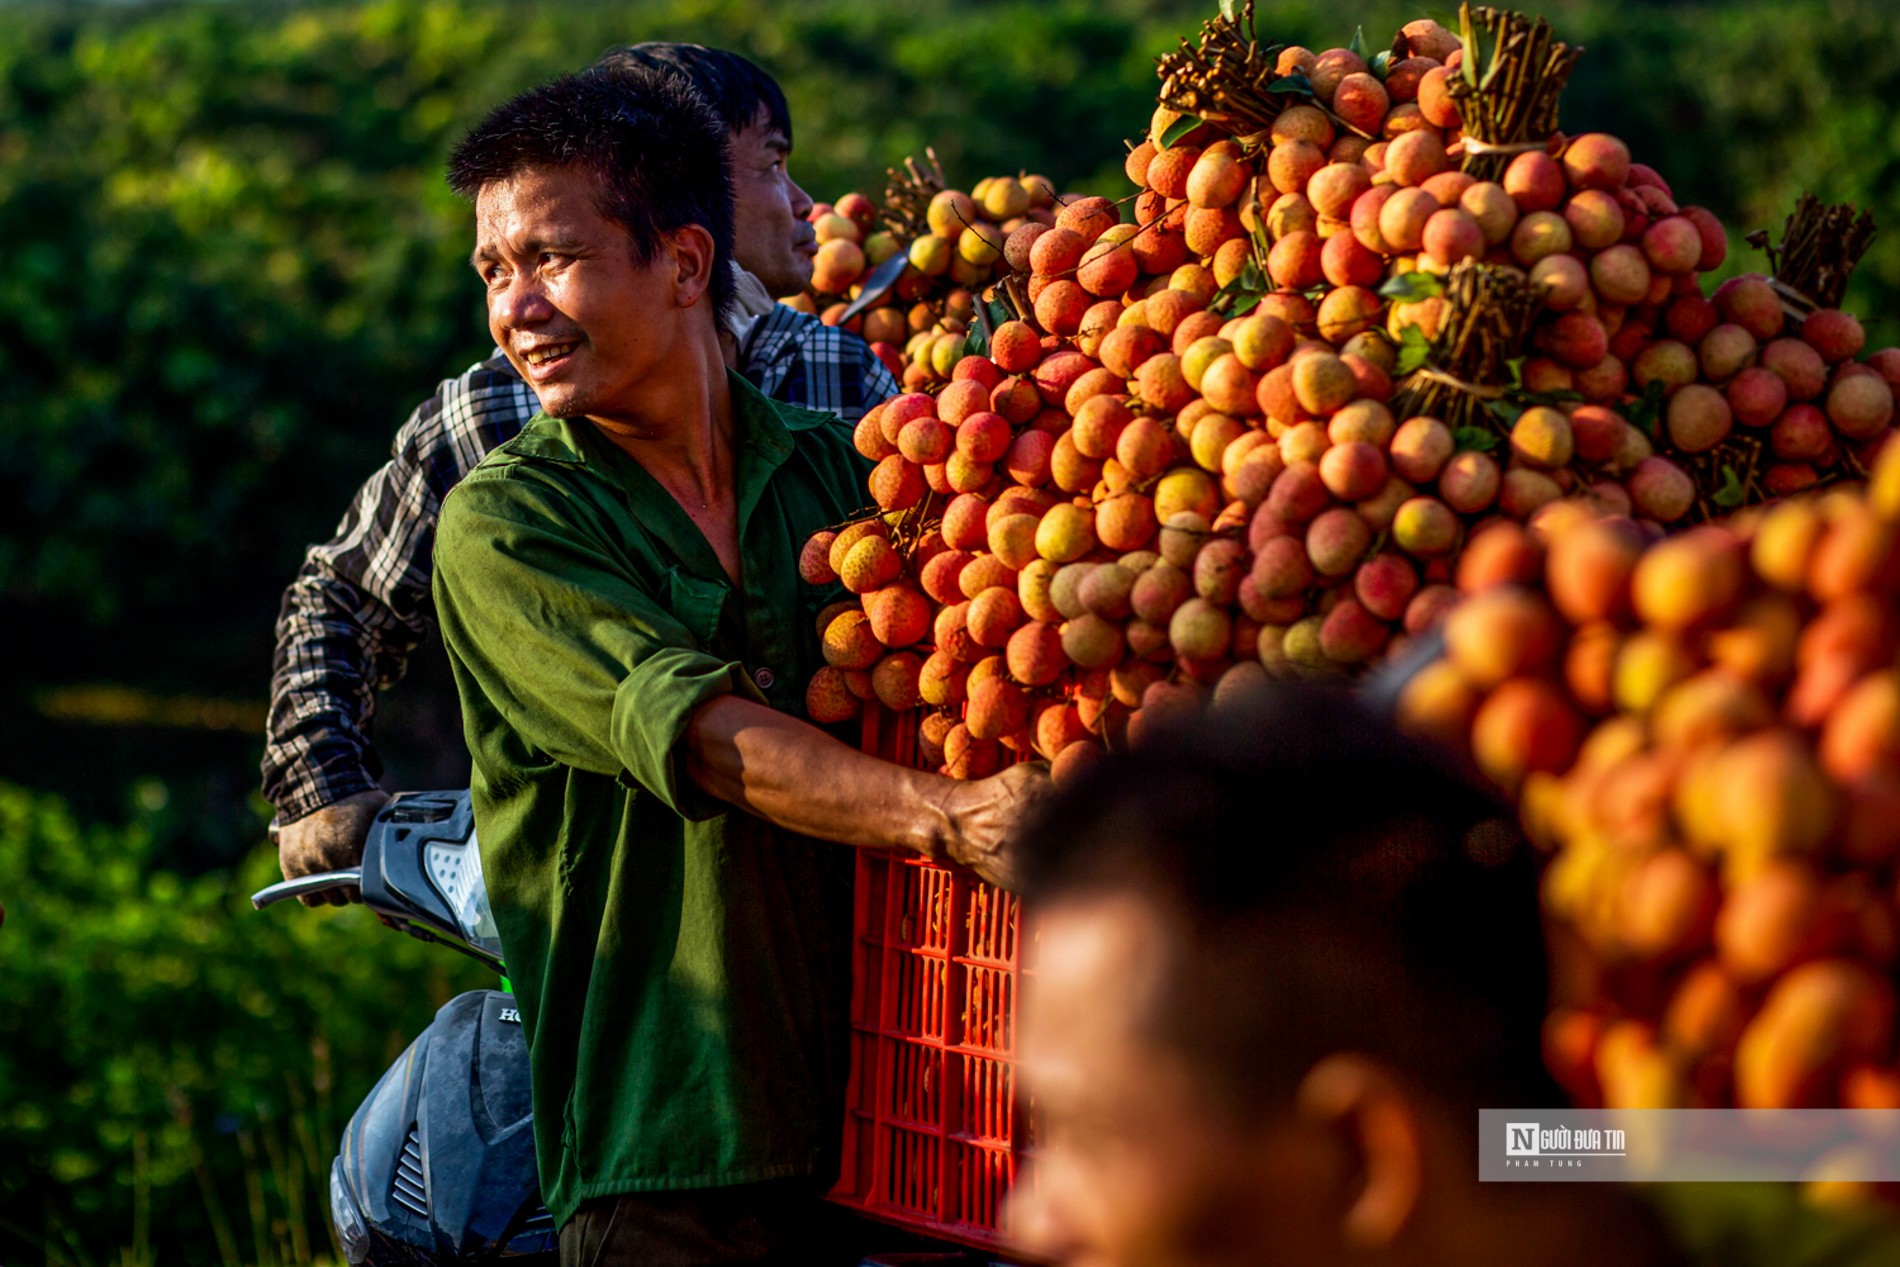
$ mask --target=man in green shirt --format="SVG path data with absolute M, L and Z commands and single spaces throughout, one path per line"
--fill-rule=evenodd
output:
M 813 618 L 833 594 L 802 582 L 795 564 L 803 540 L 863 506 L 865 466 L 833 421 L 768 400 L 723 366 L 717 321 L 730 296 L 731 203 L 721 126 L 681 79 L 649 70 L 570 76 L 521 95 L 474 129 L 451 156 L 450 185 L 476 202 L 475 268 L 485 284 L 491 333 L 539 397 L 544 413 L 480 464 L 444 501 L 436 549 L 435 602 L 464 707 L 478 826 L 492 899 L 529 1039 L 542 1184 L 568 1262 L 813 1262 L 822 1188 L 834 1171 L 848 1038 L 850 847 L 908 847 L 1007 880 L 1004 828 L 1042 777 L 1026 768 L 971 785 L 878 762 L 799 719 L 804 683 L 821 662 Z

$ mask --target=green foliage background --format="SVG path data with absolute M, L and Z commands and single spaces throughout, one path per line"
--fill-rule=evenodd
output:
M 118 828 L 84 824 L 54 798 L 0 783 L 0 898 L 8 907 L 0 947 L 10 1004 L 0 1011 L 0 1262 L 239 1264 L 306 1261 L 331 1254 L 324 1194 L 341 1127 L 381 1072 L 452 995 L 495 983 L 470 962 L 384 930 L 364 908 L 253 912 L 244 896 L 278 878 L 274 855 L 257 850 L 236 868 L 190 878 L 151 865 L 152 825 L 145 814 Z
M 272 876 L 250 803 L 257 737 L 60 722 L 39 706 L 46 688 L 103 681 L 155 692 L 262 699 L 276 598 L 307 542 L 325 536 L 415 400 L 487 348 L 466 255 L 469 212 L 441 187 L 440 161 L 457 134 L 500 98 L 623 41 L 679 37 L 746 51 L 782 78 L 797 122 L 795 170 L 816 197 L 881 188 L 884 167 L 932 143 L 955 179 L 1032 168 L 1069 187 L 1119 195 L 1121 139 L 1142 129 L 1153 100 L 1152 60 L 1213 9 L 1212 0 L 863 0 L 653 0 L 639 4 L 368 3 L 0 6 L 0 622 L 14 651 L 0 685 L 0 841 L 0 966 L 14 990 L 0 1027 L 0 1261 L 303 1260 L 327 1252 L 318 1183 L 342 1117 L 439 1001 L 477 979 L 352 912 L 250 914 L 239 896 Z M 1552 0 L 1542 10 L 1588 53 L 1565 99 L 1568 129 L 1614 131 L 1671 180 L 1681 202 L 1709 205 L 1732 227 L 1732 268 L 1754 266 L 1739 232 L 1778 221 L 1804 188 L 1891 216 L 1900 175 L 1900 47 L 1884 0 Z M 1262 34 L 1323 49 L 1352 37 L 1339 5 L 1271 0 L 1260 7 Z M 1882 343 L 1900 299 L 1900 238 L 1880 240 L 1849 297 Z M 1371 42 L 1430 7 L 1377 1 L 1350 9 Z M 432 699 L 416 747 L 457 733 Z

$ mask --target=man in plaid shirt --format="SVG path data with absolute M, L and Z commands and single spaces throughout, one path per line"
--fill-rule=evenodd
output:
M 490 450 L 515 436 L 540 408 L 532 391 L 498 353 L 438 387 L 397 432 L 390 460 L 361 487 L 331 541 L 312 547 L 283 601 L 278 624 L 267 740 L 262 766 L 264 793 L 278 811 L 273 824 L 285 877 L 357 864 L 367 829 L 387 796 L 377 787 L 381 766 L 368 736 L 378 690 L 400 678 L 409 654 L 431 633 L 432 544 L 442 499 Z M 732 53 L 683 44 L 647 44 L 611 51 L 598 65 L 668 68 L 684 73 L 730 128 L 738 289 L 727 348 L 732 365 L 769 396 L 801 407 L 835 413 L 848 428 L 871 406 L 900 392 L 896 380 L 861 339 L 771 300 L 805 287 L 816 243 L 805 218 L 813 203 L 785 170 L 792 142 L 789 110 L 780 86 L 754 64 Z

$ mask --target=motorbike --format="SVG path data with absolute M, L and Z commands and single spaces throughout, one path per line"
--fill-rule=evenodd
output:
M 381 809 L 367 837 L 361 866 L 299 877 L 262 889 L 251 898 L 258 910 L 292 898 L 353 889 L 386 926 L 470 956 L 502 977 L 501 989 L 473 990 L 450 1000 L 380 1079 L 350 1120 L 330 1173 L 331 1214 L 339 1243 L 351 1267 L 454 1265 L 506 1261 L 532 1267 L 558 1263 L 558 1232 L 540 1196 L 534 1151 L 528 1053 L 483 881 L 469 793 L 464 791 L 399 793 Z

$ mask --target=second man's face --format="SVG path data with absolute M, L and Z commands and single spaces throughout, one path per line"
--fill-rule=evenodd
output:
M 797 294 L 809 283 L 816 246 L 815 233 L 806 218 L 813 204 L 808 194 L 790 177 L 787 167 L 791 143 L 762 113 L 753 124 L 731 134 L 731 155 L 734 198 L 734 257 L 739 266 L 757 277 L 775 299 Z

